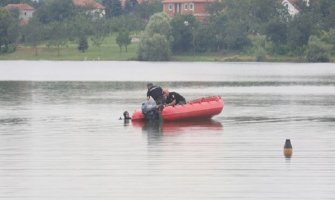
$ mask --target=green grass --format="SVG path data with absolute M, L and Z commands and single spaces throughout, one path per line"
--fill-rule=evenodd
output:
M 99 47 L 94 46 L 89 39 L 89 48 L 83 53 L 77 49 L 78 46 L 79 45 L 73 42 L 69 42 L 66 46 L 60 48 L 60 55 L 58 56 L 57 48 L 53 46 L 49 47 L 45 44 L 38 46 L 38 53 L 36 57 L 35 53 L 35 49 L 31 47 L 27 46 L 18 46 L 14 53 L 0 55 L 0 60 L 117 60 L 121 61 L 130 60 L 135 60 L 137 56 L 136 55 L 138 43 L 133 43 L 128 46 L 128 52 L 125 52 L 125 49 L 123 48 L 121 53 L 118 45 L 116 44 L 115 39 L 116 36 L 113 35 L 105 39 L 103 44 Z
M 119 48 L 115 41 L 116 34 L 105 38 L 105 40 L 101 47 L 95 47 L 89 39 L 89 47 L 87 51 L 83 53 L 78 50 L 78 43 L 70 42 L 65 46 L 61 48 L 59 57 L 56 47 L 49 47 L 45 44 L 38 46 L 38 54 L 36 57 L 34 48 L 27 46 L 18 46 L 14 53 L 0 55 L 0 60 L 79 60 L 77 61 L 86 60 L 113 60 L 118 61 L 137 60 L 137 54 L 138 42 L 131 43 L 128 47 L 128 52 L 125 52 L 123 47 L 121 54 Z M 251 55 L 232 53 L 198 53 L 189 52 L 172 56 L 172 61 L 193 62 L 252 62 L 256 61 L 255 56 Z M 264 62 L 304 62 L 303 58 L 288 56 L 277 56 L 267 56 Z M 335 62 L 335 56 L 330 57 L 330 62 Z
M 219 62 L 254 62 L 256 61 L 256 57 L 252 55 L 241 54 L 235 53 L 204 53 L 200 54 L 196 53 L 196 54 L 192 53 L 189 53 L 185 54 L 181 54 L 177 56 L 173 56 L 173 60 L 180 61 L 191 61 L 195 62 L 202 61 L 207 61 L 212 62 L 210 61 Z M 302 58 L 286 56 L 267 56 L 264 62 L 303 62 Z

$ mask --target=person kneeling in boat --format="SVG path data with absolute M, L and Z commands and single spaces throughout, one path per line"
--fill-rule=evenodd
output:
M 153 98 L 156 103 L 158 106 L 166 104 L 165 103 L 163 93 L 163 91 L 161 87 L 159 86 L 153 85 L 153 83 L 148 83 L 147 86 L 148 91 L 147 92 L 147 100 L 150 100 L 148 99 Z
M 163 95 L 165 98 L 165 104 L 166 102 L 165 106 L 169 106 L 180 105 L 186 104 L 186 101 L 184 97 L 178 93 L 174 92 L 170 92 L 166 89 L 164 90 L 163 91 Z

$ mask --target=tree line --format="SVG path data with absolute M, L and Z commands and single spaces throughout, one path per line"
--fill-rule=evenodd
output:
M 0 52 L 7 52 L 13 50 L 10 46 L 14 46 L 18 40 L 34 47 L 44 41 L 59 48 L 68 41 L 77 41 L 79 50 L 86 51 L 88 37 L 92 40 L 94 45 L 98 46 L 102 44 L 107 34 L 118 32 L 117 42 L 121 51 L 122 46 L 126 48 L 130 42 L 129 33 L 135 31 L 142 31 L 138 52 L 138 60 L 170 60 L 172 55 L 183 53 L 192 53 L 215 52 L 224 54 L 231 53 L 241 53 L 255 56 L 258 61 L 265 60 L 268 55 L 291 56 L 299 57 L 309 62 L 328 62 L 330 57 L 335 55 L 335 0 L 310 0 L 308 5 L 302 0 L 297 2 L 299 13 L 293 16 L 289 15 L 287 8 L 282 5 L 280 0 L 224 0 L 208 5 L 207 9 L 210 15 L 205 21 L 199 21 L 192 15 L 175 15 L 172 19 L 164 13 L 159 13 L 162 9 L 162 3 L 158 0 L 150 3 L 138 4 L 136 0 L 127 0 L 124 8 L 121 7 L 119 0 L 101 0 L 106 9 L 106 16 L 102 18 L 92 16 L 83 8 L 75 7 L 71 0 L 54 0 L 47 3 L 40 3 L 33 17 L 28 25 L 21 28 L 14 20 L 17 14 L 9 12 L 3 9 L 0 10 Z
M 19 15 L 17 10 L 10 11 L 0 7 L 0 53 L 9 53 L 14 51 L 17 44 L 24 44 L 35 48 L 35 54 L 37 54 L 37 46 L 45 43 L 49 46 L 57 47 L 59 55 L 62 47 L 70 41 L 78 43 L 78 51 L 86 51 L 88 47 L 88 40 L 91 40 L 93 45 L 98 47 L 103 44 L 105 38 L 113 33 L 118 33 L 116 42 L 120 47 L 120 51 L 123 46 L 127 51 L 127 46 L 130 42 L 130 32 L 139 31 L 144 29 L 146 23 L 151 15 L 161 10 L 162 5 L 160 1 L 153 1 L 150 3 L 136 4 L 134 0 L 127 0 L 124 9 L 121 5 L 119 0 L 103 0 L 102 2 L 106 9 L 106 13 L 103 17 L 98 13 L 94 13 L 90 7 L 81 7 L 75 6 L 71 0 L 51 0 L 47 1 L 34 2 L 35 11 L 28 24 L 20 27 L 18 19 Z M 7 0 L 1 4 L 6 5 L 9 3 L 18 3 L 23 1 L 15 0 Z M 33 3 L 27 0 L 26 3 Z
M 223 0 L 210 5 L 207 8 L 211 16 L 206 20 L 199 23 L 192 15 L 177 15 L 171 20 L 162 13 L 152 16 L 144 31 L 144 35 L 140 45 L 139 60 L 169 60 L 171 55 L 186 52 L 201 52 L 242 53 L 249 55 L 254 55 L 258 61 L 265 60 L 267 55 L 282 55 L 299 57 L 303 60 L 310 62 L 328 62 L 330 56 L 334 56 L 335 52 L 335 1 L 331 0 L 310 0 L 309 5 L 301 0 L 297 3 L 299 8 L 299 14 L 293 16 L 289 15 L 287 8 L 282 5 L 281 1 L 267 0 Z M 161 53 L 154 58 L 152 57 L 160 46 L 165 47 L 165 53 Z M 161 28 L 154 27 L 160 24 Z M 165 30 L 163 34 L 161 30 Z M 156 43 L 156 47 L 152 46 Z

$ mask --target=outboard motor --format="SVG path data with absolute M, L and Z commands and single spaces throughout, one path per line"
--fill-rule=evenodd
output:
M 142 112 L 145 117 L 145 119 L 149 121 L 154 120 L 159 120 L 160 118 L 160 113 L 158 111 L 156 102 L 152 99 L 150 98 L 149 100 L 143 103 L 142 104 Z

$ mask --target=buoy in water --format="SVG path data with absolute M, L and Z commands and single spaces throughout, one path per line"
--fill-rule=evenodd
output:
M 291 158 L 291 157 L 293 153 L 292 147 L 290 139 L 286 139 L 284 147 L 284 151 L 282 152 L 284 152 L 284 156 L 287 158 Z

